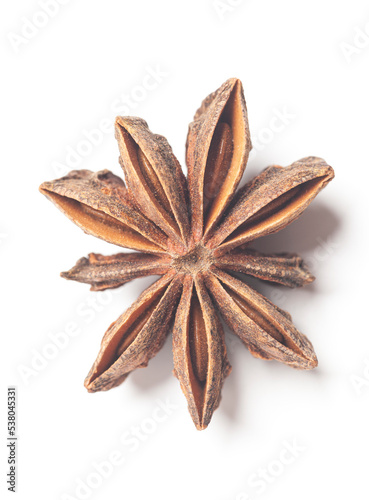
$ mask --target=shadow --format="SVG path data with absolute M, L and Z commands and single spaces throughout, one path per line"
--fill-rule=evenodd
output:
M 172 342 L 172 336 L 170 332 L 162 348 L 156 356 L 150 360 L 148 366 L 141 369 L 136 370 L 130 374 L 130 379 L 139 390 L 146 391 L 163 384 L 170 377 L 174 377 L 172 373 L 173 367 Z
M 264 253 L 274 253 L 287 252 L 300 254 L 306 261 L 314 260 L 314 251 L 322 246 L 322 242 L 329 241 L 341 228 L 342 222 L 332 210 L 322 204 L 316 203 L 304 212 L 300 218 L 278 233 L 264 237 L 250 244 L 250 247 Z M 236 369 L 241 357 L 246 364 L 251 353 L 236 353 L 236 350 L 247 350 L 242 341 L 230 332 L 229 328 L 225 327 L 228 357 L 233 370 L 225 382 L 219 411 L 223 412 L 232 423 L 239 423 L 238 409 L 247 396 L 247 381 L 240 379 L 241 370 Z M 283 290 L 293 294 L 294 290 L 281 285 L 261 280 L 238 273 L 232 273 L 238 278 L 245 282 L 254 289 L 274 302 L 272 290 Z M 275 361 L 271 361 L 266 364 L 268 370 L 275 376 L 283 376 L 287 367 Z M 322 381 L 325 376 L 324 371 L 318 367 L 310 373 L 316 381 Z M 317 290 L 317 286 L 314 282 L 305 288 L 309 293 L 314 294 Z M 252 380 L 252 363 L 250 363 L 250 373 L 247 379 Z
M 218 411 L 227 417 L 230 422 L 235 424 L 240 422 L 239 411 L 240 404 L 246 393 L 247 389 L 245 381 L 241 380 L 240 374 L 241 372 L 239 365 L 240 358 L 244 357 L 246 363 L 249 354 L 246 347 L 240 339 L 230 331 L 228 327 L 223 324 L 228 358 L 229 362 L 232 367 L 232 371 L 225 380 L 222 391 L 222 395 Z M 241 354 L 237 351 L 242 351 L 246 351 Z
M 310 371 L 311 376 L 318 382 L 320 383 L 321 382 L 327 377 L 327 371 L 320 367 L 319 364 L 318 365 L 315 369 Z M 319 362 L 319 357 L 318 359 L 318 364 Z
M 294 253 L 302 253 L 307 255 L 315 249 L 319 245 L 322 240 L 324 241 L 333 236 L 341 228 L 342 222 L 332 210 L 323 204 L 316 202 L 313 206 L 308 207 L 302 215 L 295 221 L 279 232 L 259 239 L 249 246 L 265 253 L 287 252 Z

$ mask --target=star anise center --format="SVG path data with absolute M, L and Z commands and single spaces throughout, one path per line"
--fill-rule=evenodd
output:
M 173 258 L 172 264 L 173 268 L 181 272 L 195 276 L 197 274 L 201 271 L 204 271 L 208 269 L 214 261 L 213 252 L 204 246 L 200 243 L 184 255 Z

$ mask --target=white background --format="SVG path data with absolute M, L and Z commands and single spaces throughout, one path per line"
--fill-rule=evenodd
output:
M 244 500 L 248 499 L 368 499 L 369 336 L 367 323 L 368 141 L 369 38 L 369 9 L 366 0 L 276 0 L 98 1 L 66 0 L 53 17 L 45 16 L 37 0 L 1 1 L 1 120 L 0 247 L 1 269 L 1 433 L 1 491 L 6 490 L 6 387 L 15 383 L 18 388 L 18 498 L 39 500 L 92 498 Z M 243 80 L 255 150 L 246 172 L 248 179 L 269 164 L 287 165 L 307 155 L 321 156 L 336 169 L 336 177 L 301 218 L 287 229 L 258 243 L 263 250 L 299 252 L 305 257 L 318 280 L 306 289 L 288 290 L 263 284 L 254 285 L 280 306 L 290 311 L 297 327 L 311 338 L 321 364 L 312 372 L 299 372 L 285 366 L 253 358 L 229 332 L 227 338 L 233 370 L 224 385 L 222 402 L 207 430 L 198 433 L 193 425 L 177 380 L 173 377 L 170 338 L 149 367 L 133 373 L 121 387 L 106 393 L 88 394 L 82 383 L 97 353 L 103 332 L 153 279 L 140 279 L 113 293 L 92 294 L 86 285 L 62 280 L 58 275 L 90 252 L 115 253 L 120 249 L 84 234 L 37 192 L 39 183 L 62 175 L 62 165 L 68 168 L 67 153 L 80 147 L 85 135 L 123 113 L 144 117 L 152 130 L 166 136 L 183 165 L 186 128 L 202 99 L 233 75 Z M 110 169 L 119 175 L 118 150 L 112 133 L 101 132 L 101 143 L 85 151 L 76 168 Z M 64 347 L 52 348 L 52 337 L 68 330 Z M 96 473 L 97 464 L 118 458 L 125 463 L 106 466 Z M 156 409 L 168 400 L 174 408 L 166 413 Z M 156 70 L 157 82 L 147 75 Z M 297 447 L 294 455 L 287 451 L 289 446 Z M 141 437 L 131 440 L 138 427 Z M 123 99 L 131 101 L 124 111 Z

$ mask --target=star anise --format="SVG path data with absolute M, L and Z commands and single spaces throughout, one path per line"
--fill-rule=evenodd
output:
M 205 429 L 219 403 L 222 384 L 231 369 L 227 358 L 223 329 L 217 310 L 234 333 L 239 336 L 253 355 L 265 359 L 274 359 L 297 368 L 312 369 L 318 364 L 311 342 L 293 326 L 291 316 L 254 290 L 235 273 L 241 273 L 291 287 L 303 286 L 314 279 L 297 254 L 263 255 L 247 247 L 253 240 L 280 230 L 296 219 L 334 175 L 333 169 L 321 159 L 313 157 L 304 158 L 287 167 L 271 166 L 237 191 L 251 148 L 247 112 L 241 81 L 231 78 L 204 100 L 189 128 L 186 149 L 188 174 L 186 178 L 166 139 L 151 132 L 144 120 L 132 117 L 117 117 L 116 134 L 125 181 L 107 170 L 94 173 L 87 170 L 75 171 L 60 179 L 42 184 L 41 191 L 75 223 L 86 232 L 122 247 L 133 249 L 136 253 L 121 253 L 111 256 L 92 254 L 79 260 L 71 270 L 61 275 L 65 278 L 91 284 L 91 291 L 118 287 L 135 278 L 150 275 L 162 275 L 108 329 L 103 338 L 99 354 L 85 381 L 86 388 L 91 392 L 107 390 L 120 384 L 132 370 L 146 365 L 162 346 L 173 324 L 174 372 L 187 399 L 190 412 L 197 429 Z

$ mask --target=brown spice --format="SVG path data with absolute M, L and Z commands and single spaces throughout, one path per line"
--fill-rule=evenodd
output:
M 42 184 L 40 190 L 74 222 L 86 232 L 122 247 L 133 249 L 137 253 L 121 253 L 108 257 L 93 253 L 79 260 L 71 270 L 61 274 L 65 278 L 91 284 L 91 291 L 115 288 L 137 277 L 155 275 L 163 276 L 139 296 L 136 302 L 109 327 L 102 341 L 100 352 L 84 384 L 90 392 L 107 390 L 120 384 L 132 370 L 146 365 L 162 346 L 173 324 L 174 372 L 187 399 L 190 412 L 197 429 L 205 429 L 219 403 L 222 384 L 231 369 L 227 357 L 223 330 L 217 310 L 235 334 L 240 337 L 253 355 L 265 359 L 275 359 L 296 368 L 311 369 L 317 365 L 317 359 L 310 341 L 293 326 L 290 315 L 273 304 L 231 273 L 236 272 L 292 287 L 302 286 L 315 280 L 300 258 L 293 254 L 264 255 L 248 248 L 249 243 L 258 238 L 280 230 L 300 216 L 318 193 L 334 176 L 333 169 L 321 159 L 313 157 L 304 158 L 287 167 L 271 166 L 237 191 L 251 148 L 246 106 L 241 81 L 232 78 L 204 100 L 189 128 L 186 157 L 188 170 L 187 180 L 165 137 L 150 132 L 145 121 L 132 117 L 117 117 L 116 134 L 125 181 L 106 170 L 96 173 L 85 170 L 75 171 L 60 179 Z

